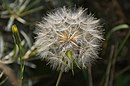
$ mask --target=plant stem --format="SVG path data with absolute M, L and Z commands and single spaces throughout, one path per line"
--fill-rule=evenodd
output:
M 63 72 L 61 70 L 57 80 L 56 85 L 57 86 L 59 86 L 59 83 L 61 79 Z
M 22 58 L 22 50 L 21 46 L 19 46 L 20 54 L 20 86 L 22 86 L 23 82 L 23 78 L 24 68 L 24 64 Z
M 106 76 L 104 86 L 108 86 L 109 82 L 111 69 L 113 56 L 115 46 L 114 48 L 114 45 L 112 45 L 111 48 L 111 52 L 110 53 L 108 67 L 107 65 L 106 73 L 105 78 Z
M 127 66 L 127 67 L 123 69 L 116 74 L 115 78 L 118 78 L 118 76 L 124 73 L 130 69 L 130 66 Z
M 24 63 L 22 59 L 23 55 L 23 50 L 21 44 L 21 40 L 18 29 L 16 25 L 13 25 L 12 28 L 13 35 L 15 44 L 16 44 L 17 47 L 18 45 L 19 50 L 20 64 L 20 86 L 24 85 L 23 84 L 23 79 L 24 67 Z
M 112 64 L 113 64 L 111 71 L 110 85 L 111 86 L 113 82 L 114 78 L 114 77 L 115 66 L 117 58 L 122 50 L 130 35 L 130 30 L 129 30 L 123 41 L 120 45 L 118 49 L 119 50 L 115 50 L 115 54 L 113 58 Z
M 130 29 L 123 41 L 120 45 L 118 50 L 117 55 L 119 54 L 127 41 L 130 35 Z
M 83 68 L 82 73 L 83 71 L 83 76 L 86 82 L 85 84 L 87 85 L 85 86 L 87 86 L 88 82 L 87 83 L 88 77 L 88 73 L 85 72 L 87 71 L 86 68 Z
M 89 64 L 88 67 L 88 74 L 89 82 L 89 86 L 93 86 L 92 73 L 91 68 L 91 64 Z

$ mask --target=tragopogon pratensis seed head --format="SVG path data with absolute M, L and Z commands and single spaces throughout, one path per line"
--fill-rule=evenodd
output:
M 86 68 L 88 64 L 89 63 L 90 63 L 97 58 L 98 58 L 98 51 L 102 42 L 103 37 L 102 36 L 102 29 L 98 19 L 94 18 L 91 14 L 86 14 L 86 8 L 85 10 L 82 8 L 71 10 L 64 7 L 63 7 L 51 13 L 47 14 L 47 16 L 43 18 L 43 20 L 37 24 L 37 29 L 36 33 L 37 35 L 35 44 L 37 47 L 38 52 L 40 56 L 47 60 L 50 65 L 51 63 L 51 67 L 54 69 L 60 70 L 65 72 L 69 70 L 73 70 L 73 67 L 78 66 L 76 67 L 82 68 Z

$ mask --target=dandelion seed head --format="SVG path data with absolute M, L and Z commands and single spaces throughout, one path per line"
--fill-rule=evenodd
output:
M 44 17 L 42 21 L 37 24 L 37 29 L 36 33 L 37 35 L 35 44 L 37 47 L 38 54 L 47 61 L 48 61 L 48 64 L 50 64 L 52 68 L 58 70 L 66 72 L 73 69 L 75 67 L 74 65 L 78 66 L 81 68 L 86 68 L 88 64 L 88 63 L 92 63 L 95 59 L 99 58 L 98 56 L 98 52 L 103 39 L 102 31 L 103 33 L 102 27 L 99 22 L 99 20 L 94 17 L 90 14 L 88 14 L 86 13 L 86 9 L 81 8 L 72 10 L 68 9 L 65 7 L 58 9 L 51 13 L 48 13 L 46 17 Z

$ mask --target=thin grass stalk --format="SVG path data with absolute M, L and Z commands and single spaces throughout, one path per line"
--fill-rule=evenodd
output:
M 60 71 L 56 84 L 56 86 L 59 86 L 60 81 L 63 73 L 64 72 Z
M 111 50 L 109 58 L 109 62 L 107 68 L 105 78 L 106 76 L 104 86 L 108 86 L 109 82 L 110 74 L 112 64 L 112 60 L 114 49 L 114 45 L 112 45 L 111 48 Z
M 41 6 L 33 9 L 31 9 L 20 14 L 20 16 L 24 16 L 32 13 L 43 9 L 43 7 Z
M 115 75 L 114 77 L 115 73 L 114 75 L 115 71 L 115 66 L 117 58 L 117 47 L 115 47 L 114 56 L 112 62 L 112 66 L 110 76 L 109 86 L 112 86 L 113 84 L 114 79 Z
M 130 70 L 130 66 L 127 66 L 127 67 L 123 69 L 116 74 L 115 78 L 119 78 L 117 77 L 119 76 L 129 70 Z
M 92 73 L 91 64 L 89 64 L 88 67 L 88 76 L 89 82 L 89 86 L 93 86 L 93 84 Z
M 87 83 L 88 77 L 88 73 L 85 72 L 87 71 L 84 67 L 83 70 L 82 69 L 84 80 L 87 82 L 85 83 L 86 85 L 87 86 L 88 82 Z
M 112 64 L 113 64 L 112 67 L 111 72 L 110 85 L 111 86 L 112 86 L 114 78 L 115 67 L 116 61 L 118 56 L 122 50 L 130 35 L 130 30 L 129 30 L 123 41 L 120 45 L 118 49 L 114 51 L 116 52 L 115 53 Z
M 120 45 L 118 50 L 117 55 L 120 53 L 128 39 L 130 35 L 130 30 L 129 30 L 126 36 L 123 41 Z
M 19 45 L 20 55 L 20 86 L 23 86 L 23 80 L 24 68 L 24 63 L 22 59 L 22 55 L 23 55 L 22 51 L 22 47 L 20 46 Z

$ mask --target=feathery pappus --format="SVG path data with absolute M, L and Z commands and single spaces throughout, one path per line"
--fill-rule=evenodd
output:
M 87 10 L 82 8 L 74 9 L 72 10 L 65 7 L 55 10 L 54 12 L 48 13 L 46 17 L 43 17 L 43 20 L 37 24 L 36 31 L 37 36 L 36 39 L 35 46 L 37 47 L 37 51 L 39 55 L 43 58 L 50 64 L 53 69 L 59 70 L 65 72 L 70 71 L 68 70 L 73 70 L 74 67 L 82 68 L 86 68 L 88 64 L 92 63 L 95 59 L 99 58 L 98 55 L 99 50 L 103 39 L 103 30 L 99 20 L 91 15 L 92 14 L 87 14 Z

